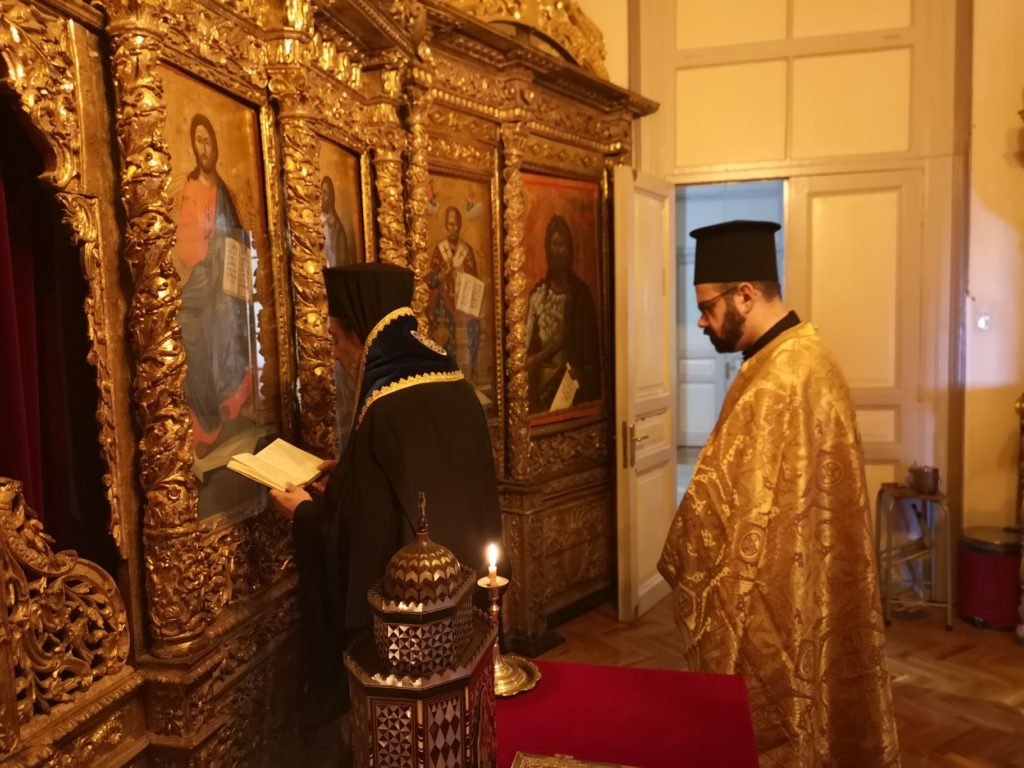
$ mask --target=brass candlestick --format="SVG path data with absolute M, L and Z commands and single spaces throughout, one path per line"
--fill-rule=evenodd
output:
M 478 586 L 487 590 L 489 599 L 489 619 L 497 631 L 493 647 L 493 657 L 495 688 L 495 695 L 503 697 L 509 697 L 532 689 L 541 677 L 540 671 L 531 661 L 514 654 L 502 655 L 500 651 L 500 641 L 501 635 L 499 622 L 501 607 L 501 591 L 510 581 L 505 577 L 495 575 L 478 579 Z

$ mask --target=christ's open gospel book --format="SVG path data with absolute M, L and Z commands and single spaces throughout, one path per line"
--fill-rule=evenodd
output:
M 227 463 L 228 468 L 250 479 L 276 490 L 283 491 L 287 482 L 297 486 L 303 486 L 315 479 L 320 472 L 317 467 L 322 463 L 322 459 L 295 446 L 282 439 L 278 438 L 256 454 L 240 453 L 233 456 Z

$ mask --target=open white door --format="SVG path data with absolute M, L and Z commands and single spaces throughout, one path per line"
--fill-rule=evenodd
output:
M 655 569 L 675 510 L 676 472 L 676 354 L 675 189 L 668 183 L 620 165 L 614 169 L 616 414 L 619 426 L 617 465 L 617 513 L 619 620 L 632 621 L 658 602 L 670 589 Z

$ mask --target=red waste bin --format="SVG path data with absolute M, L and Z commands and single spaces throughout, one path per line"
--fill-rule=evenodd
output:
M 1018 533 L 995 527 L 969 527 L 964 530 L 960 541 L 958 567 L 958 592 L 959 614 L 965 621 L 976 625 L 995 629 L 1012 630 L 1017 627 L 1020 590 L 1021 538 Z

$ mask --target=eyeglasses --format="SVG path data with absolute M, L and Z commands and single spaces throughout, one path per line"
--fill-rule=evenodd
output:
M 737 285 L 709 299 L 697 304 L 697 307 L 702 317 L 708 318 L 712 309 L 719 300 L 736 291 L 740 286 Z

